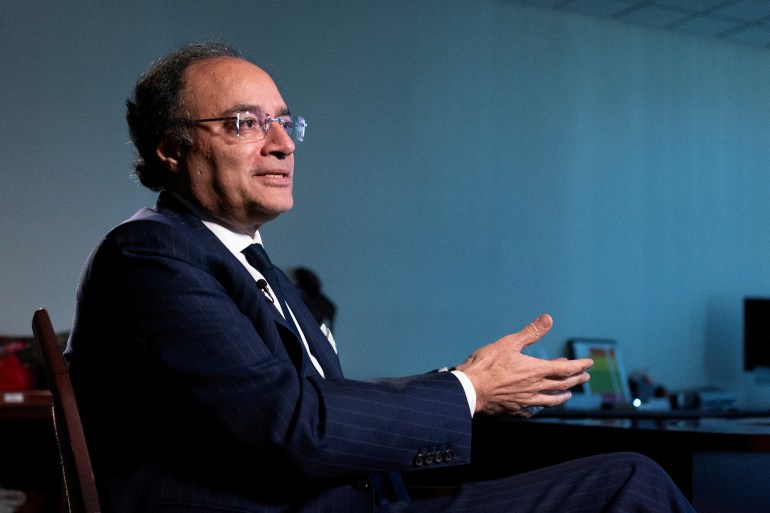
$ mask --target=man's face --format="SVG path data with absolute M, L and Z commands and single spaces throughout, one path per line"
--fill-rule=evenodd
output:
M 217 121 L 192 125 L 192 147 L 180 149 L 179 168 L 169 186 L 198 204 L 214 216 L 238 229 L 251 234 L 263 224 L 291 208 L 293 204 L 292 188 L 295 144 L 283 128 L 276 123 L 270 123 L 270 129 L 262 141 L 246 141 L 233 135 L 231 122 Z M 248 61 L 224 57 L 201 61 L 190 66 L 185 73 L 184 103 L 192 120 L 233 116 L 239 111 L 262 112 L 275 118 L 287 115 L 288 110 L 274 82 L 264 71 Z

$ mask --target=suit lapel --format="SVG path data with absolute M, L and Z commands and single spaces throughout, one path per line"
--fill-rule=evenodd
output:
M 306 340 L 311 351 L 322 367 L 327 378 L 342 377 L 342 372 L 338 357 L 312 314 L 302 301 L 294 286 L 281 270 L 280 274 L 282 281 L 282 286 L 288 303 Z
M 327 378 L 343 376 L 339 361 L 336 353 L 296 291 L 294 285 L 280 268 L 276 268 L 287 301 L 314 355 L 321 365 Z M 243 280 L 253 281 L 251 276 L 216 236 L 191 212 L 171 195 L 166 193 L 161 193 L 158 199 L 158 211 L 194 231 L 203 239 L 208 250 L 215 252 L 222 258 L 232 262 L 234 273 L 243 274 Z M 281 341 L 289 355 L 299 365 L 302 375 L 318 374 L 308 356 L 303 344 L 288 323 L 292 321 L 283 317 L 272 304 L 263 304 L 270 301 L 254 282 L 251 289 L 258 303 L 263 306 L 260 310 L 274 322 L 280 334 Z M 254 315 L 247 305 L 238 305 L 248 308 L 243 312 L 250 316 Z M 256 306 L 253 300 L 248 300 L 252 308 Z M 264 338 L 266 334 L 259 333 Z

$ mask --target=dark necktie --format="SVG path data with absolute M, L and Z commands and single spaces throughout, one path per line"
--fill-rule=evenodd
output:
M 249 264 L 259 271 L 267 280 L 276 297 L 279 302 L 284 313 L 285 320 L 297 337 L 301 340 L 300 334 L 289 310 L 288 305 L 281 287 L 281 279 L 276 269 L 273 265 L 261 244 L 255 242 L 242 251 Z M 307 351 L 311 351 L 309 347 Z
M 255 242 L 242 251 L 250 265 L 257 269 L 267 280 L 280 305 L 287 323 L 295 334 L 299 337 L 299 333 L 290 311 L 281 287 L 280 278 L 277 271 L 273 265 L 261 244 Z

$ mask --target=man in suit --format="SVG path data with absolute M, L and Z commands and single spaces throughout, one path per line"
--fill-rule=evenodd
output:
M 319 327 L 284 273 L 272 266 L 261 245 L 260 227 L 293 206 L 294 147 L 304 136 L 305 120 L 292 116 L 271 77 L 231 47 L 220 43 L 196 43 L 182 47 L 152 64 L 139 80 L 128 106 L 128 121 L 138 154 L 136 173 L 143 185 L 160 192 L 155 209 L 144 209 L 111 231 L 91 255 L 79 287 L 76 317 L 67 352 L 105 512 L 198 512 L 541 511 L 692 511 L 689 505 L 661 468 L 642 456 L 626 454 L 590 458 L 500 480 L 463 485 L 450 495 L 428 500 L 411 500 L 401 481 L 401 472 L 469 463 L 473 415 L 530 415 L 533 409 L 561 404 L 570 397 L 569 389 L 586 381 L 591 360 L 540 360 L 522 355 L 520 350 L 544 336 L 553 321 L 543 315 L 520 331 L 481 348 L 455 369 L 415 376 L 364 381 L 344 379 L 329 331 Z

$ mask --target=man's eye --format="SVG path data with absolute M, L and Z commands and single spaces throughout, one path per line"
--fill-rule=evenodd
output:
M 252 129 L 256 129 L 260 126 L 257 118 L 249 116 L 250 117 L 245 117 L 241 119 L 240 123 L 242 129 L 246 129 L 248 130 Z

